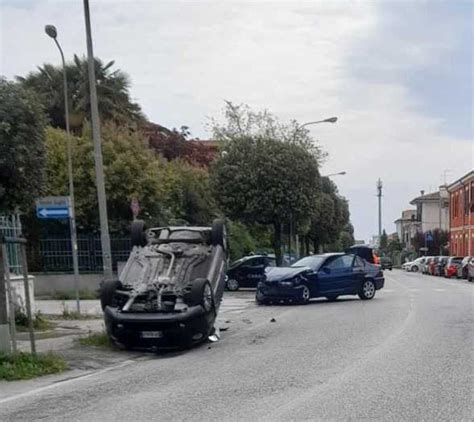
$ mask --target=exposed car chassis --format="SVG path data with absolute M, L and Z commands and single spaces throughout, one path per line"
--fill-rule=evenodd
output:
M 222 221 L 216 220 L 211 227 L 163 227 L 150 229 L 145 232 L 142 222 L 135 222 L 132 228 L 132 242 L 134 246 L 129 258 L 118 280 L 104 282 L 101 289 L 101 301 L 107 333 L 112 341 L 126 348 L 185 348 L 204 341 L 211 334 L 224 290 L 227 258 L 225 229 Z

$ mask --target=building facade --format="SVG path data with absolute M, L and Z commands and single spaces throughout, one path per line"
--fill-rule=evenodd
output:
M 411 249 L 411 240 L 419 229 L 420 224 L 417 220 L 417 210 L 412 209 L 402 211 L 402 216 L 394 222 L 396 226 L 396 232 L 401 243 L 404 249 Z
M 449 194 L 447 188 L 444 186 L 440 186 L 440 190 L 436 192 L 426 194 L 421 190 L 421 195 L 413 199 L 409 204 L 416 206 L 416 219 L 420 224 L 418 229 L 425 233 L 439 229 L 445 231 L 449 230 Z
M 474 170 L 473 170 L 448 186 L 447 190 L 449 194 L 449 210 L 450 254 L 457 256 L 470 256 L 474 255 Z

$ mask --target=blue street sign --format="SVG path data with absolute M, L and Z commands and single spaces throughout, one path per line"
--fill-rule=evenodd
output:
M 43 219 L 64 219 L 69 217 L 69 209 L 67 208 L 51 208 L 37 207 L 36 212 L 38 218 Z
M 36 214 L 37 218 L 42 219 L 65 219 L 70 218 L 69 197 L 64 197 L 58 196 L 56 197 L 49 197 L 39 198 L 36 202 Z
M 428 243 L 429 242 L 433 241 L 433 236 L 431 232 L 427 232 L 426 234 L 425 232 L 425 239 Z

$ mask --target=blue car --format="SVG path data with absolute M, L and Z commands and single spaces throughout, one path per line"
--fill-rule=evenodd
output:
M 256 298 L 257 303 L 264 304 L 285 302 L 300 303 L 307 303 L 312 297 L 325 297 L 329 300 L 335 300 L 342 295 L 357 295 L 364 300 L 371 300 L 375 295 L 375 291 L 384 287 L 384 278 L 381 266 L 370 263 L 354 254 L 334 253 L 320 255 L 308 256 L 299 260 L 290 267 L 281 268 L 277 267 L 267 269 L 264 280 L 257 285 Z

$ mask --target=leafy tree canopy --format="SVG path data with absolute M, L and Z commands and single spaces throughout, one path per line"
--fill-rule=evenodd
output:
M 28 209 L 32 204 L 35 198 L 41 194 L 43 183 L 44 149 L 43 144 L 45 117 L 42 107 L 33 94 L 25 90 L 17 84 L 0 79 L 0 212 L 9 213 Z

